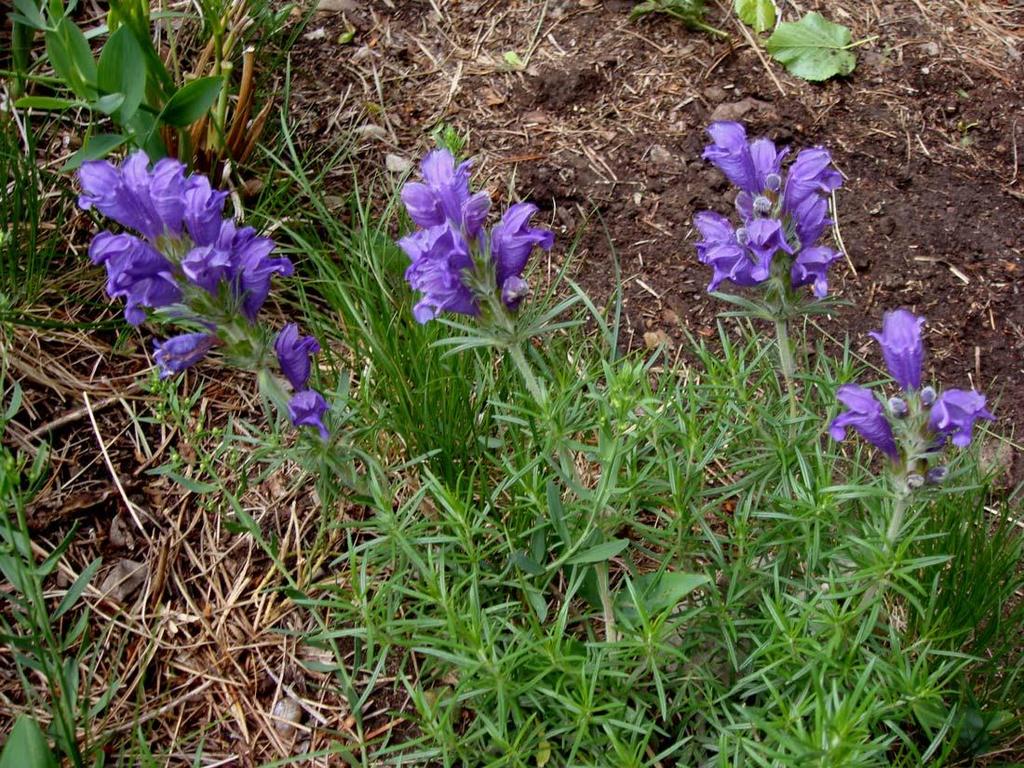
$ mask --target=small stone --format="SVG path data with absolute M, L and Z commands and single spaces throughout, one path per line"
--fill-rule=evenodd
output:
M 322 27 L 318 28 L 304 34 L 303 39 L 310 41 L 314 41 L 324 39 L 326 36 L 326 28 Z
M 662 311 L 661 318 L 665 325 L 674 326 L 679 324 L 679 317 L 677 313 L 669 308 Z
M 661 145 L 654 145 L 651 149 L 649 155 L 650 160 L 654 165 L 665 168 L 674 163 L 675 159 L 674 155 L 665 147 Z
M 703 93 L 706 100 L 711 103 L 718 104 L 724 101 L 728 95 L 727 91 L 723 88 L 716 85 L 712 85 L 705 89 Z
M 128 549 L 133 549 L 135 542 L 130 527 L 122 514 L 117 514 L 111 522 L 108 537 L 109 541 L 114 547 Z
M 385 164 L 388 171 L 399 174 L 408 172 L 412 169 L 413 165 L 411 161 L 398 155 L 388 153 L 385 158 Z
M 355 133 L 363 138 L 379 140 L 383 140 L 387 138 L 387 133 L 384 128 L 372 123 L 367 123 L 356 128 Z
M 672 343 L 670 338 L 664 330 L 658 329 L 659 330 L 645 332 L 643 337 L 645 345 L 648 349 L 655 349 L 661 346 L 666 346 L 670 347 Z
M 145 582 L 148 571 L 146 564 L 127 559 L 118 561 L 104 579 L 100 588 L 100 592 L 109 599 L 121 604 Z
M 710 117 L 710 122 L 725 121 L 737 121 L 757 107 L 759 105 L 754 99 L 746 98 L 736 102 L 719 104 L 712 113 Z
M 352 12 L 358 10 L 360 4 L 355 0 L 320 0 L 317 4 L 317 11 L 329 13 L 346 12 Z
M 929 42 L 922 45 L 921 49 L 924 54 L 930 57 L 934 58 L 938 57 L 940 51 L 938 43 L 934 42 Z

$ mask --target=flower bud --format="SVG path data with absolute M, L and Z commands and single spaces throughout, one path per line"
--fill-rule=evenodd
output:
M 930 386 L 923 387 L 920 392 L 920 398 L 923 405 L 930 406 L 934 403 L 937 397 L 937 394 L 934 388 Z
M 769 173 L 765 178 L 765 185 L 766 189 L 773 192 L 777 192 L 781 189 L 782 183 L 782 179 L 780 175 L 776 173 Z
M 928 470 L 925 477 L 926 484 L 931 485 L 940 485 L 948 476 L 949 472 L 946 466 L 939 465 Z
M 922 487 L 925 483 L 925 478 L 916 473 L 911 473 L 906 478 L 906 485 L 911 490 L 915 490 Z
M 902 398 L 896 397 L 891 397 L 888 402 L 889 410 L 893 417 L 897 419 L 905 419 L 909 413 L 909 409 L 907 403 Z
M 753 203 L 753 211 L 756 216 L 767 216 L 770 212 L 772 208 L 772 202 L 767 196 L 760 195 L 755 197 Z

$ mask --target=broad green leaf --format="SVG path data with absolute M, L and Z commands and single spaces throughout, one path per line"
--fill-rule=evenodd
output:
M 622 552 L 629 544 L 629 539 L 614 539 L 587 549 L 574 555 L 565 562 L 568 564 L 585 564 L 605 562 Z
M 50 111 L 56 111 L 84 106 L 83 102 L 75 99 L 70 99 L 55 97 L 28 96 L 18 99 L 13 106 L 20 109 L 28 109 L 32 108 Z
M 103 93 L 124 93 L 124 99 L 115 116 L 119 123 L 124 124 L 134 115 L 143 99 L 146 82 L 146 64 L 143 52 L 130 28 L 122 27 L 112 34 L 101 51 L 97 72 L 97 85 Z
M 737 15 L 742 21 L 759 33 L 765 32 L 775 26 L 777 12 L 773 0 L 734 0 L 734 8 Z
M 809 12 L 798 22 L 781 23 L 766 43 L 767 51 L 792 74 L 810 81 L 821 81 L 837 75 L 849 75 L 856 67 L 856 57 L 849 49 L 851 45 L 851 34 L 848 28 L 828 21 L 816 12 Z
M 72 155 L 62 168 L 62 172 L 69 172 L 77 169 L 85 162 L 102 158 L 127 141 L 128 137 L 121 134 L 97 134 L 90 137 L 82 147 Z
M 643 577 L 637 580 L 638 587 L 643 590 L 643 595 L 645 607 L 650 613 L 673 608 L 685 597 L 699 587 L 711 581 L 710 577 L 705 574 L 678 572 L 666 572 L 661 574 L 652 574 L 653 578 L 645 583 L 640 582 Z
M 92 56 L 89 44 L 82 32 L 72 21 L 65 17 L 60 20 L 55 29 L 47 31 L 45 36 L 47 56 L 56 74 L 70 90 L 82 99 L 92 102 L 96 97 L 96 63 Z
M 160 121 L 176 127 L 186 127 L 191 125 L 207 113 L 216 100 L 221 90 L 223 78 L 218 76 L 211 76 L 197 79 L 187 84 L 175 92 L 165 105 L 160 115 Z
M 516 550 L 510 557 L 511 562 L 522 571 L 534 576 L 543 574 L 545 569 L 525 553 Z
M 11 15 L 14 20 L 40 31 L 44 31 L 48 28 L 39 6 L 36 0 L 14 0 L 14 7 L 18 10 L 18 15 Z
M 633 580 L 633 591 L 643 607 L 646 614 L 650 615 L 675 608 L 683 598 L 699 587 L 711 581 L 708 575 L 679 572 L 665 572 L 645 574 Z M 637 612 L 633 596 L 627 588 L 618 592 L 615 603 L 616 612 L 626 621 L 636 620 Z
M 123 93 L 118 92 L 108 94 L 101 96 L 91 103 L 90 107 L 94 110 L 107 115 L 111 115 L 120 108 L 124 101 L 125 97 Z
M 17 720 L 0 754 L 0 768 L 57 768 L 58 762 L 50 750 L 46 739 L 36 721 L 28 715 L 20 715 Z

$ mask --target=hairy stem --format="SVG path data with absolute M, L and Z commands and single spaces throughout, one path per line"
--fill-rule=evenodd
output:
M 780 365 L 788 395 L 791 419 L 795 419 L 798 413 L 797 403 L 794 379 L 795 375 L 795 366 L 788 329 L 788 321 L 784 318 L 776 318 L 775 326 Z

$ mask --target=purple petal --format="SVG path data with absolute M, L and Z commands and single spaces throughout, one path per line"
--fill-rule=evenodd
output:
M 510 207 L 503 216 L 500 223 L 493 228 L 490 243 L 490 253 L 495 265 L 498 286 L 503 286 L 506 280 L 513 276 L 520 277 L 534 248 L 539 246 L 546 251 L 552 247 L 554 239 L 553 233 L 547 229 L 529 227 L 529 222 L 539 209 L 533 203 L 518 203 Z
M 306 388 L 311 370 L 311 355 L 320 351 L 320 346 L 315 338 L 308 336 L 304 337 L 300 335 L 297 324 L 289 323 L 279 333 L 275 342 L 275 349 L 282 372 L 295 390 L 302 390 Z
M 994 415 L 985 408 L 986 402 L 985 396 L 975 391 L 966 391 L 952 388 L 942 393 L 932 407 L 929 422 L 930 429 L 943 439 L 951 435 L 953 444 L 962 448 L 968 446 L 971 440 L 974 422 L 979 419 L 994 421 Z
M 915 315 L 903 308 L 884 314 L 882 331 L 869 333 L 880 344 L 887 367 L 894 380 L 906 391 L 920 388 L 924 351 L 921 329 L 925 322 L 924 318 Z
M 218 343 L 217 337 L 211 334 L 199 332 L 179 335 L 163 341 L 154 341 L 154 358 L 160 369 L 160 378 L 164 379 L 184 370 L 204 358 L 211 348 Z
M 837 392 L 837 398 L 849 409 L 832 421 L 829 430 L 830 436 L 839 442 L 845 439 L 847 427 L 852 428 L 866 440 L 885 453 L 894 461 L 898 459 L 899 453 L 891 426 L 885 415 L 884 408 L 871 391 L 857 385 L 841 386 Z
M 323 417 L 328 409 L 327 403 L 321 394 L 313 390 L 306 390 L 297 393 L 291 398 L 288 404 L 288 414 L 293 425 L 297 427 L 307 426 L 315 427 L 318 431 L 322 440 L 326 441 L 329 437 L 329 433 L 323 421 Z

